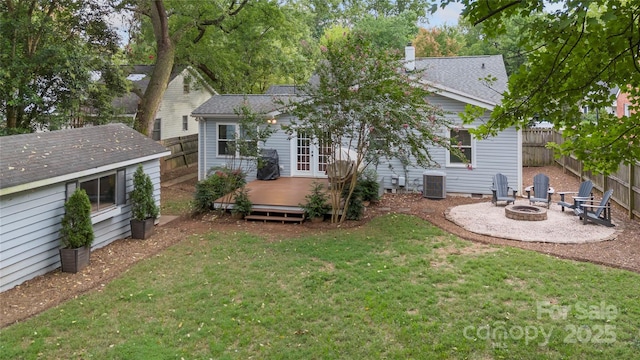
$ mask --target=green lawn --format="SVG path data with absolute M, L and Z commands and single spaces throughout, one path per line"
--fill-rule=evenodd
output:
M 0 358 L 205 359 L 209 358 L 370 359 L 376 358 L 475 359 L 633 359 L 640 353 L 640 275 L 630 272 L 557 259 L 533 252 L 474 244 L 448 235 L 416 217 L 388 214 L 361 228 L 331 231 L 323 235 L 271 242 L 243 233 L 215 233 L 186 240 L 155 257 L 138 263 L 120 278 L 106 285 L 102 290 L 78 298 L 22 323 L 3 329 L 0 335 Z

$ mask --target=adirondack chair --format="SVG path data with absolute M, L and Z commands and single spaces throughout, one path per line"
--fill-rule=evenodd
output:
M 544 174 L 537 174 L 533 180 L 533 185 L 526 188 L 525 191 L 527 193 L 527 197 L 531 205 L 535 204 L 537 202 L 543 202 L 547 204 L 547 208 L 551 207 L 550 206 L 551 200 L 551 196 L 553 193 L 553 189 L 549 187 L 549 178 Z M 533 190 L 533 196 L 530 195 Z
M 581 203 L 578 208 L 574 209 L 574 213 L 582 219 L 584 224 L 586 224 L 590 221 L 599 224 L 609 227 L 616 226 L 611 221 L 611 210 L 610 199 L 614 190 L 612 188 L 603 194 L 603 197 L 599 205 L 594 205 Z
M 580 184 L 578 192 L 557 192 L 560 196 L 560 200 L 557 204 L 561 206 L 561 211 L 564 212 L 565 207 L 572 209 L 578 208 L 580 203 L 582 203 L 586 201 L 593 200 L 593 193 L 592 195 L 593 184 L 590 180 L 586 180 Z M 569 194 L 576 194 L 576 196 L 573 196 L 573 203 L 565 202 L 565 195 Z
M 517 191 L 508 186 L 508 181 L 506 176 L 498 172 L 493 178 L 493 185 L 491 189 L 493 194 L 492 203 L 496 205 L 498 201 L 506 201 L 507 206 L 510 203 L 514 203 Z M 512 195 L 510 195 L 510 190 L 512 191 Z
M 334 162 L 327 165 L 326 169 L 326 173 L 328 177 L 329 183 L 330 188 L 349 182 L 354 174 L 354 162 L 346 160 L 338 160 Z

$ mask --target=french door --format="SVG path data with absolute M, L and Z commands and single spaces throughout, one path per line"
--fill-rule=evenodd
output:
M 292 175 L 295 176 L 322 177 L 326 177 L 326 168 L 329 160 L 330 148 L 329 146 L 324 145 L 324 141 L 312 138 L 309 132 L 303 129 L 298 129 L 292 145 Z

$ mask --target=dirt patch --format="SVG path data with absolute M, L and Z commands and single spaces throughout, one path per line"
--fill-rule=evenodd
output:
M 146 240 L 121 239 L 91 253 L 91 265 L 78 274 L 62 273 L 58 270 L 33 279 L 0 294 L 0 328 L 20 321 L 89 291 L 102 291 L 103 286 L 126 271 L 130 266 L 141 260 L 152 256 L 192 235 L 205 234 L 211 231 L 243 231 L 255 234 L 272 241 L 320 233 L 337 228 L 358 228 L 376 216 L 391 213 L 409 213 L 426 220 L 448 232 L 475 242 L 472 246 L 456 250 L 447 246 L 447 251 L 458 251 L 462 254 L 468 251 L 474 253 L 488 251 L 493 248 L 482 244 L 509 246 L 532 250 L 564 258 L 586 261 L 640 272 L 640 222 L 627 220 L 622 209 L 615 208 L 613 214 L 621 223 L 623 229 L 614 241 L 583 244 L 558 244 L 515 241 L 472 233 L 446 219 L 445 214 L 447 210 L 458 205 L 485 202 L 489 200 L 460 197 L 451 197 L 441 200 L 424 199 L 420 194 L 385 195 L 379 203 L 367 208 L 362 221 L 351 221 L 338 225 L 322 223 L 287 224 L 237 221 L 225 216 L 210 214 L 196 217 L 184 216 L 156 229 L 156 234 Z M 575 191 L 579 185 L 579 179 L 564 173 L 560 167 L 549 167 L 524 169 L 524 185 L 531 183 L 534 175 L 540 172 L 549 175 L 551 185 L 558 191 Z M 167 204 L 169 200 L 192 199 L 197 178 L 193 177 L 186 181 L 162 188 L 162 203 Z M 196 168 L 189 168 L 163 175 L 162 183 L 196 172 Z

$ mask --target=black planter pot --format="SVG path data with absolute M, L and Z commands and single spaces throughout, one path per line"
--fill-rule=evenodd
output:
M 136 220 L 134 219 L 130 220 L 131 230 L 131 237 L 134 239 L 146 239 L 154 234 L 155 230 L 154 225 L 155 218 L 149 218 L 145 220 Z
M 80 271 L 89 265 L 90 251 L 90 246 L 86 246 L 81 248 L 69 249 L 64 248 L 59 250 L 61 262 L 61 268 L 62 272 L 75 273 Z

